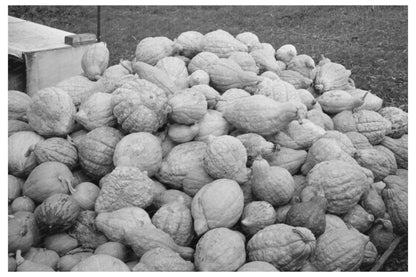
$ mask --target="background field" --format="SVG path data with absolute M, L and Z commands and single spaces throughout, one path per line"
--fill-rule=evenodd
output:
M 111 63 L 115 64 L 121 59 L 132 59 L 137 43 L 142 39 L 149 36 L 166 36 L 173 39 L 183 31 L 194 30 L 204 33 L 221 28 L 235 35 L 244 31 L 250 31 L 256 34 L 262 42 L 271 43 L 276 49 L 284 44 L 290 43 L 296 46 L 298 53 L 308 54 L 317 62 L 322 54 L 334 61 L 342 64 L 352 71 L 352 76 L 358 88 L 369 90 L 384 99 L 385 104 L 399 107 L 407 111 L 408 105 L 408 8 L 401 6 L 390 7 L 374 6 L 364 7 L 318 6 L 163 6 L 102 6 L 101 11 L 101 39 L 107 43 L 110 53 Z M 9 15 L 18 17 L 75 33 L 96 32 L 96 6 L 61 6 L 57 7 L 45 6 L 9 6 Z M 407 271 L 407 237 L 384 266 L 385 271 Z

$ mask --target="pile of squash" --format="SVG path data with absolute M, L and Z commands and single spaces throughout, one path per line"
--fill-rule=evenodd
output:
M 138 43 L 134 59 L 108 67 L 109 51 L 104 43 L 93 44 L 82 57 L 83 75 L 75 76 L 29 95 L 18 91 L 9 91 L 8 186 L 8 237 L 9 271 L 349 271 L 368 270 L 396 237 L 408 233 L 408 114 L 397 107 L 383 107 L 383 100 L 373 93 L 355 87 L 350 71 L 340 64 L 324 57 L 317 63 L 308 55 L 298 54 L 295 46 L 288 44 L 276 49 L 269 43 L 261 43 L 255 33 L 245 32 L 234 36 L 221 29 L 204 34 L 194 31 L 183 32 L 174 41 L 166 37 L 148 37 Z

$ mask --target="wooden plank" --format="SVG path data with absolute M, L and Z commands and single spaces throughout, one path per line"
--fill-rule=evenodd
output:
M 96 35 L 91 33 L 84 33 L 86 34 L 82 34 L 70 35 L 65 37 L 65 44 L 73 46 L 77 46 L 82 45 L 95 43 L 97 40 Z
M 400 237 L 396 237 L 390 245 L 389 247 L 377 261 L 370 271 L 378 271 L 382 268 L 384 264 L 392 253 L 393 253 L 395 249 L 400 242 L 402 240 L 403 236 L 398 236 Z

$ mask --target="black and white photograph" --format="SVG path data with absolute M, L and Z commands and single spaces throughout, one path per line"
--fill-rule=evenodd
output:
M 408 263 L 408 169 L 408 132 L 409 8 L 409 4 L 397 2 L 386 5 L 332 5 L 276 3 L 213 3 L 159 4 L 138 1 L 134 6 L 119 3 L 75 5 L 68 2 L 64 5 L 8 5 L 8 123 L 8 272 L 332 272 L 409 272 Z

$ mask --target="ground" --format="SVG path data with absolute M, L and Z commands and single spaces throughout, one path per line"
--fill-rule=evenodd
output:
M 246 31 L 254 32 L 261 41 L 270 43 L 276 48 L 288 43 L 295 45 L 299 54 L 308 54 L 317 61 L 323 55 L 351 70 L 351 76 L 358 88 L 369 90 L 384 99 L 384 105 L 399 107 L 407 111 L 408 105 L 408 9 L 404 6 L 290 6 L 172 6 L 102 6 L 101 11 L 101 39 L 106 42 L 110 51 L 111 64 L 115 64 L 121 59 L 132 59 L 137 43 L 142 39 L 149 36 L 166 36 L 173 39 L 184 31 L 193 30 L 203 33 L 222 28 L 234 35 Z M 52 7 L 48 6 L 9 6 L 9 15 L 18 17 L 76 33 L 96 33 L 97 23 L 97 8 L 93 6 Z M 383 269 L 387 271 L 407 271 L 407 238 L 396 250 Z

